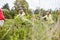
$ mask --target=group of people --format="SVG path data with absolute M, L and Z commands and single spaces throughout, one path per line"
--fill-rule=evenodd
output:
M 53 21 L 51 13 L 48 11 L 47 11 L 45 16 L 41 18 L 44 18 L 42 19 L 46 18 L 47 23 L 51 23 L 51 24 L 55 22 Z M 3 12 L 1 8 L 0 10 L 0 27 L 4 25 L 5 18 Z M 23 10 L 23 8 L 19 8 L 18 13 L 19 11 L 19 16 L 24 16 L 25 14 Z

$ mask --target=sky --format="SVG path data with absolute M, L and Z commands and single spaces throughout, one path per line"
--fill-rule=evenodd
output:
M 10 10 L 14 5 L 14 1 L 16 0 L 11 1 L 13 0 L 0 0 L 0 7 L 1 9 L 3 5 L 4 6 L 7 2 L 9 5 Z
M 46 9 L 56 9 L 60 8 L 60 0 L 27 0 L 30 6 L 30 8 L 33 8 L 34 9 L 38 7 L 48 10 Z
M 25 0 L 28 2 L 29 6 L 29 8 L 34 9 L 36 9 L 38 7 L 45 9 L 45 10 L 50 9 L 56 9 L 60 8 L 60 0 Z M 9 3 L 10 10 L 14 5 L 15 4 L 13 4 L 15 0 L 11 1 L 13 0 L 0 0 L 0 9 L 4 4 Z

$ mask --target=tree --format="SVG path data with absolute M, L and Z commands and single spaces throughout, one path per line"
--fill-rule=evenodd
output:
M 40 15 L 43 16 L 47 13 L 46 12 L 44 9 L 41 9 L 37 8 L 34 13 L 37 14 L 39 14 L 40 11 Z
M 9 19 L 13 17 L 10 15 L 10 11 L 6 9 L 3 9 L 3 12 L 5 16 L 5 18 Z
M 26 13 L 28 10 L 29 5 L 28 4 L 26 1 L 27 0 L 16 0 L 15 4 L 15 8 L 16 10 L 21 7 L 23 8 Z
M 39 9 L 36 9 L 34 13 L 37 14 L 39 13 Z
M 3 7 L 2 9 L 8 9 L 9 11 L 9 6 L 7 2 Z
M 28 14 L 28 10 L 29 6 L 26 0 L 16 0 L 14 4 L 15 4 L 14 8 L 15 6 L 15 10 L 17 10 L 21 7 L 22 7 L 25 13 Z

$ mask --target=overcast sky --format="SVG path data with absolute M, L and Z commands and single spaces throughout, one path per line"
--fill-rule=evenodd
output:
M 30 6 L 30 8 L 34 8 L 33 9 L 37 7 L 43 8 L 47 10 L 48 9 L 54 9 L 58 8 L 56 9 L 60 8 L 60 0 L 27 0 Z
M 4 7 L 4 4 L 8 3 L 10 8 L 10 9 L 15 5 L 13 4 L 15 0 L 0 0 L 0 9 L 3 5 Z
M 36 9 L 38 7 L 43 8 L 47 10 L 48 9 L 53 9 L 60 8 L 60 0 L 26 0 L 29 4 L 29 7 L 33 9 Z M 9 3 L 10 8 L 14 7 L 13 6 L 13 4 L 15 0 L 0 0 L 0 9 L 5 3 Z M 40 1 L 40 3 L 38 2 Z

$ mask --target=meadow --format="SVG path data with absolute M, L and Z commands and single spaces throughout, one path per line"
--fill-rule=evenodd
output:
M 37 20 L 33 21 L 35 20 L 32 20 L 31 16 L 24 16 L 27 17 L 25 18 L 29 20 L 25 21 L 18 17 L 17 19 L 7 19 L 6 18 L 5 23 L 2 29 L 0 29 L 0 40 L 60 40 L 59 36 L 60 38 L 60 30 L 59 32 L 60 28 L 59 30 L 60 26 L 59 28 L 60 20 L 59 22 L 60 18 L 54 25 L 47 25 L 44 20 L 39 19 L 37 15 L 35 15 L 35 19 Z

